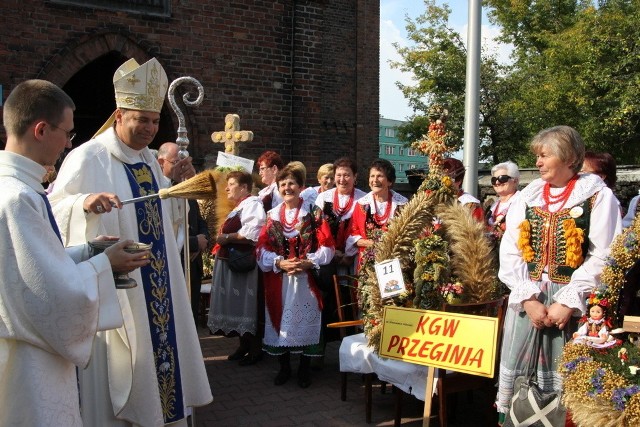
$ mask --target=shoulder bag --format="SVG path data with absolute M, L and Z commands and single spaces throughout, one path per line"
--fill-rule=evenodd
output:
M 534 351 L 530 358 L 526 375 L 520 376 L 515 379 L 511 407 L 502 427 L 521 427 L 536 426 L 545 427 L 549 426 L 558 427 L 565 427 L 567 410 L 562 403 L 562 391 L 545 392 L 540 389 L 537 382 L 537 365 L 542 337 L 541 331 L 537 331 L 536 338 L 537 345 L 532 346 Z
M 229 268 L 233 272 L 241 273 L 244 272 L 249 272 L 254 270 L 257 264 L 256 256 L 254 247 L 250 245 L 246 250 L 233 247 L 229 248 L 227 263 Z

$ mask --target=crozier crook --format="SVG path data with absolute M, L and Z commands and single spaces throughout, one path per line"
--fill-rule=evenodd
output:
M 196 106 L 200 105 L 204 97 L 204 90 L 202 84 L 194 78 L 189 76 L 185 76 L 176 79 L 170 85 L 168 91 L 168 100 L 178 119 L 178 126 L 176 142 L 180 149 L 178 155 L 180 159 L 188 158 L 189 154 L 187 150 L 189 143 L 184 115 L 178 106 L 175 99 L 175 90 L 178 85 L 186 82 L 194 84 L 198 90 L 198 97 L 193 101 L 189 99 L 190 92 L 186 92 L 182 97 L 183 101 L 186 106 Z M 189 298 L 191 298 L 190 270 L 189 231 L 187 209 L 187 200 L 183 200 L 183 226 L 184 230 L 183 257 L 183 262 L 186 286 L 189 294 Z M 193 409 L 192 418 L 192 422 L 195 426 L 195 409 Z
M 183 83 L 193 83 L 198 89 L 198 97 L 193 101 L 189 99 L 190 92 L 186 92 L 183 96 L 183 101 L 186 106 L 196 106 L 200 105 L 204 97 L 204 90 L 202 84 L 194 78 L 189 76 L 184 76 L 173 81 L 170 85 L 168 91 L 168 100 L 178 119 L 178 125 L 176 143 L 180 148 L 179 157 L 182 159 L 189 156 L 187 149 L 189 142 L 184 115 L 178 106 L 175 97 L 175 91 L 176 87 Z

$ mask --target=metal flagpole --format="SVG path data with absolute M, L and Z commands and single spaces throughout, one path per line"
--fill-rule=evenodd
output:
M 190 92 L 183 94 L 183 101 L 186 106 L 196 106 L 200 105 L 204 97 L 204 90 L 202 84 L 194 78 L 186 75 L 175 80 L 170 85 L 168 91 L 168 100 L 178 119 L 179 126 L 178 126 L 176 142 L 180 149 L 178 155 L 181 160 L 189 156 L 187 149 L 189 142 L 184 115 L 178 106 L 175 99 L 175 90 L 178 85 L 185 83 L 190 83 L 196 86 L 198 93 L 197 98 L 193 101 L 189 99 Z M 185 281 L 189 298 L 191 302 L 190 263 L 189 238 L 188 207 L 188 202 L 185 198 L 183 201 L 183 224 L 184 232 L 183 255 L 183 261 Z M 195 408 L 191 407 L 191 426 L 196 426 L 196 419 Z
M 466 73 L 464 143 L 463 147 L 463 161 L 466 171 L 463 187 L 467 193 L 477 196 L 478 170 L 479 119 L 480 77 L 481 45 L 481 20 L 482 4 L 481 0 L 469 0 L 468 15 L 468 33 Z

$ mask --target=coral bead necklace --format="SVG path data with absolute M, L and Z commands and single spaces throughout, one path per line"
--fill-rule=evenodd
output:
M 282 207 L 281 206 L 279 218 L 285 232 L 292 232 L 295 228 L 296 224 L 298 223 L 298 219 L 300 212 L 300 208 L 303 202 L 302 198 L 299 198 L 299 202 L 297 207 L 295 208 L 296 210 L 295 216 L 291 222 L 288 221 L 286 217 L 286 206 L 284 203 Z
M 502 202 L 506 203 L 510 200 L 513 195 L 514 194 L 511 194 L 503 200 L 499 199 L 498 200 L 496 207 L 491 217 L 495 220 L 499 215 L 504 215 L 509 207 L 508 205 L 502 212 L 500 209 Z
M 352 190 L 348 200 L 344 207 L 341 208 L 339 204 L 339 199 L 338 190 L 335 191 L 333 197 L 333 209 L 336 216 L 341 217 L 349 211 L 353 205 L 354 200 L 355 188 Z
M 382 225 L 386 223 L 389 218 L 391 213 L 392 201 L 392 195 L 389 190 L 387 199 L 387 205 L 383 214 L 378 216 L 378 210 L 375 198 L 373 195 L 374 219 L 378 224 Z
M 543 191 L 543 197 L 545 204 L 546 209 L 548 210 L 550 205 L 555 205 L 559 203 L 562 203 L 556 211 L 560 211 L 565 205 L 575 186 L 578 179 L 578 175 L 576 173 L 570 180 L 565 188 L 560 194 L 556 195 L 552 195 L 550 191 L 550 185 L 547 181 L 544 186 Z

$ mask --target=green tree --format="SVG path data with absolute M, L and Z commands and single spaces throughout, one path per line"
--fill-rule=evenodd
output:
M 513 93 L 505 108 L 509 108 L 528 131 L 528 139 L 540 129 L 559 124 L 567 124 L 576 128 L 582 135 L 589 149 L 609 152 L 621 163 L 636 163 L 640 157 L 640 130 L 639 126 L 640 110 L 640 47 L 638 43 L 640 32 L 637 25 L 640 12 L 639 0 L 614 0 L 597 2 L 561 0 L 557 1 L 487 0 L 486 4 L 491 8 L 490 18 L 503 29 L 503 39 L 515 45 L 515 65 L 509 77 L 513 82 Z
M 430 105 L 435 104 L 446 105 L 450 112 L 448 124 L 453 148 L 458 148 L 462 145 L 464 133 L 464 113 L 466 74 L 466 49 L 459 34 L 450 27 L 448 22 L 451 11 L 448 5 L 437 6 L 434 0 L 425 0 L 425 12 L 413 20 L 406 17 L 406 27 L 411 46 L 403 47 L 395 44 L 402 61 L 392 62 L 391 66 L 414 75 L 414 83 L 407 85 L 396 83 L 415 112 L 406 125 L 399 127 L 399 138 L 409 144 L 419 139 L 427 133 L 428 125 L 427 113 Z M 504 77 L 509 75 L 509 68 L 499 64 L 493 56 L 483 51 L 481 68 L 480 111 L 479 157 L 494 163 L 513 158 L 514 153 L 525 149 L 515 144 L 523 139 L 521 135 L 524 131 L 509 108 L 504 108 L 506 97 L 510 96 L 510 82 Z
M 485 0 L 490 21 L 502 28 L 502 41 L 513 44 L 513 64 L 508 67 L 497 63 L 494 57 L 483 52 L 481 65 L 480 126 L 479 156 L 493 164 L 511 158 L 522 166 L 532 166 L 535 161 L 528 149 L 529 141 L 541 129 L 560 124 L 572 125 L 581 133 L 589 149 L 600 151 L 608 151 L 622 164 L 638 163 L 640 159 L 640 41 L 640 0 Z M 406 28 L 412 44 L 408 47 L 396 47 L 402 59 L 391 65 L 414 75 L 415 83 L 408 85 L 397 84 L 416 113 L 400 131 L 400 139 L 410 143 L 422 137 L 428 126 L 426 115 L 429 105 L 436 103 L 448 106 L 450 114 L 448 125 L 455 143 L 460 147 L 463 136 L 466 52 L 460 36 L 448 24 L 450 10 L 448 6 L 437 6 L 433 0 L 425 0 L 425 12 L 414 20 L 406 18 Z

